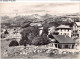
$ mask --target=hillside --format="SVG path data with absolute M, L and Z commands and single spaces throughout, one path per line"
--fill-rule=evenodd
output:
M 71 22 L 80 21 L 80 14 L 73 14 L 69 15 L 57 16 L 55 14 L 55 16 L 48 14 L 43 15 L 43 16 L 36 14 L 31 14 L 33 15 L 23 16 L 19 16 L 21 15 L 14 17 L 10 18 L 9 16 L 2 16 L 1 19 L 1 24 L 4 25 L 6 24 L 4 23 L 7 23 L 14 24 L 18 26 L 22 26 L 24 23 L 33 22 L 45 22 L 46 20 L 46 23 L 55 22 L 63 22 L 61 21 L 65 22 L 69 22 L 70 23 Z

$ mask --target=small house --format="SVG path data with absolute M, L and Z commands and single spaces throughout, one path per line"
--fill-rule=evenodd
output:
M 73 49 L 75 44 L 75 41 L 70 38 L 69 36 L 65 35 L 51 35 L 54 37 L 55 43 L 54 41 L 56 48 L 65 49 Z

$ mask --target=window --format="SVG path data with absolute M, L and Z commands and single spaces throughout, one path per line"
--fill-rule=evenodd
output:
M 69 33 L 66 34 L 69 35 Z
M 74 30 L 73 33 L 75 32 Z
M 66 35 L 66 33 L 63 34 Z
M 69 32 L 69 29 L 68 30 Z
M 68 48 L 68 44 L 67 46 L 66 44 L 64 48 Z
M 77 33 L 77 30 L 74 32 Z
M 61 30 L 62 32 L 62 29 Z

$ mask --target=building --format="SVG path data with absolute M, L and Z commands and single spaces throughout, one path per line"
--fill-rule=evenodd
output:
M 55 38 L 52 38 L 55 40 L 55 44 L 56 48 L 65 49 L 73 49 L 75 44 L 75 41 L 70 38 L 69 36 L 65 35 L 51 35 Z
M 71 37 L 72 32 L 70 27 L 66 25 L 61 25 L 59 26 L 54 30 L 60 34 L 58 35 L 69 35 L 67 36 Z
M 43 27 L 40 27 L 39 30 L 39 35 L 41 35 L 43 31 Z
M 37 26 L 41 27 L 42 25 L 42 24 L 35 22 L 36 23 L 31 23 L 30 26 Z
M 49 35 L 55 31 L 55 27 L 53 26 L 51 27 L 49 27 L 48 30 L 48 35 Z M 39 27 L 39 31 L 40 29 L 39 34 L 41 35 L 43 31 L 43 27 Z
M 73 26 L 73 35 L 72 36 L 77 39 L 78 38 L 80 38 L 80 22 L 75 22 Z
M 52 34 L 55 30 L 55 27 L 53 26 L 51 27 L 49 27 L 48 30 L 48 35 Z

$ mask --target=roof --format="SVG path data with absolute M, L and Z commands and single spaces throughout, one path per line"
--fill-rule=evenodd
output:
M 39 23 L 32 23 L 29 25 L 34 26 L 38 25 L 36 26 L 43 26 Z
M 43 27 L 41 27 L 38 29 L 43 29 Z
M 68 36 L 62 35 L 51 35 L 60 43 L 75 43 L 75 41 Z
M 71 28 L 67 25 L 61 25 L 56 28 Z
M 48 28 L 50 29 L 55 29 L 55 27 L 53 26 L 51 27 Z
M 75 22 L 77 26 L 80 26 L 80 22 Z

